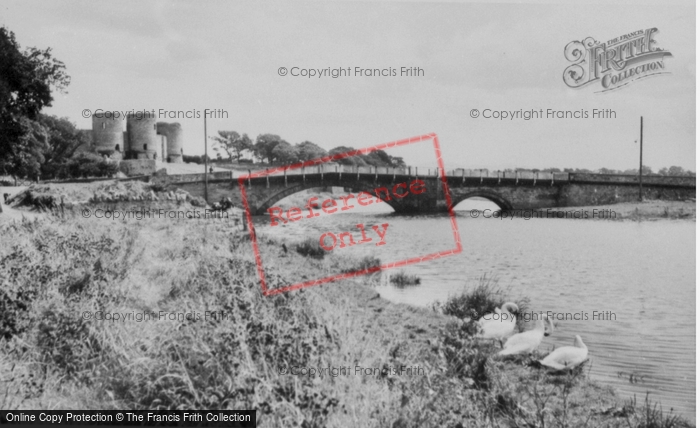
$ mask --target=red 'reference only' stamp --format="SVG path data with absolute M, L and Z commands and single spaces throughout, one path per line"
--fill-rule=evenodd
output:
M 248 227 L 262 289 L 264 295 L 268 296 L 305 288 L 330 282 L 440 258 L 462 252 L 462 246 L 445 173 L 437 134 L 431 133 L 423 135 L 297 163 L 242 175 L 238 179 Z M 349 272 L 345 272 L 278 288 L 269 289 L 267 284 L 249 200 L 246 190 L 246 182 L 250 185 L 252 179 L 265 178 L 269 184 L 269 177 L 274 174 L 285 173 L 285 183 L 287 173 L 308 167 L 321 165 L 358 155 L 417 143 L 432 140 L 438 167 L 435 176 L 444 196 L 454 241 L 454 248 Z M 340 204 L 334 199 L 321 200 L 315 196 L 308 199 L 304 207 L 293 207 L 286 210 L 276 206 L 271 206 L 265 210 L 270 222 L 271 227 L 298 221 L 307 221 L 321 215 L 320 211 L 327 215 L 351 211 L 357 205 L 362 206 L 391 201 L 395 203 L 427 194 L 426 182 L 417 174 L 390 184 L 371 186 L 374 188 L 351 193 L 338 197 Z M 339 248 L 374 242 L 375 246 L 384 246 L 389 226 L 388 222 L 365 229 L 364 223 L 356 226 L 361 235 L 356 242 L 350 232 L 335 233 L 331 232 L 322 233 L 319 239 L 320 247 L 327 251 Z

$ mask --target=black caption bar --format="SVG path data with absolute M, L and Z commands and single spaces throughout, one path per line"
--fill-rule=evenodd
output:
M 36 411 L 18 410 L 16 411 L 0 411 L 0 425 L 45 425 L 49 424 L 62 425 L 127 426 L 176 426 L 199 427 L 239 427 L 243 428 L 256 427 L 256 410 L 216 410 L 208 411 L 194 410 L 190 411 L 174 410 L 151 411 L 115 410 L 91 411 L 56 410 Z

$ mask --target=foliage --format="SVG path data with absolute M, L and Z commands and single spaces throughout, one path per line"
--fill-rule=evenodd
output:
M 275 161 L 286 164 L 294 163 L 299 161 L 299 155 L 297 149 L 293 146 L 284 140 L 279 142 L 275 147 L 272 152 L 273 157 Z
M 484 274 L 479 280 L 478 285 L 470 290 L 465 289 L 462 293 L 456 295 L 450 296 L 447 300 L 441 307 L 443 313 L 449 315 L 457 317 L 466 321 L 476 321 L 485 314 L 489 313 L 493 313 L 496 308 L 501 308 L 503 304 L 507 301 L 505 291 L 498 286 L 497 280 Z M 521 314 L 527 312 L 530 303 L 528 298 L 524 297 L 514 301 L 518 307 Z M 518 327 L 522 329 L 524 320 L 523 317 L 518 317 Z M 473 322 L 468 324 L 472 333 L 476 333 L 476 327 Z
M 155 310 L 135 303 L 129 273 L 145 254 L 137 245 L 138 229 L 132 224 L 105 228 L 95 222 L 73 221 L 66 222 L 24 222 L 9 226 L 6 237 L 15 245 L 0 249 L 0 278 L 12 278 L 10 289 L 0 291 L 0 304 L 11 309 L 0 313 L 0 370 L 27 373 L 35 380 L 31 386 L 14 372 L 0 393 L 0 403 L 7 408 L 26 406 L 23 401 L 41 399 L 43 392 L 54 384 L 63 396 L 69 389 L 84 388 L 105 407 L 122 406 L 138 409 L 171 409 L 194 408 L 211 409 L 258 408 L 258 418 L 280 420 L 279 426 L 289 426 L 293 420 L 308 428 L 326 426 L 326 420 L 339 404 L 335 394 L 315 383 L 313 377 L 284 375 L 277 367 L 317 367 L 317 356 L 327 354 L 333 345 L 327 328 L 319 319 L 312 301 L 300 294 L 264 298 L 255 277 L 255 262 L 246 259 L 247 247 L 237 252 L 234 237 L 231 242 L 235 258 L 212 258 L 201 253 L 201 241 L 192 239 L 159 254 L 174 265 L 190 264 L 194 269 L 172 274 L 167 278 L 170 291 L 160 297 Z M 134 316 L 116 323 L 96 318 L 100 314 Z M 179 314 L 199 312 L 198 317 L 164 318 L 159 314 Z M 22 402 L 7 405 L 8 393 Z M 84 313 L 96 314 L 93 320 L 85 320 Z
M 62 92 L 69 84 L 71 79 L 65 72 L 65 64 L 52 57 L 50 48 L 43 50 L 31 48 L 21 51 L 13 33 L 2 26 L 0 32 L 0 103 L 0 172 L 20 177 L 38 177 L 40 165 L 43 161 L 48 138 L 39 138 L 38 134 L 45 133 L 40 127 L 33 123 L 42 108 L 51 105 L 53 98 L 51 92 L 52 87 Z
M 204 155 L 183 155 L 183 162 L 186 163 L 190 163 L 203 164 L 205 161 L 206 156 Z M 210 156 L 208 159 L 209 162 L 213 162 Z
M 49 150 L 49 135 L 45 127 L 38 123 L 25 117 L 19 117 L 18 126 L 21 131 L 18 135 L 17 139 L 11 146 L 9 151 L 3 154 L 7 157 L 3 158 L 2 147 L 0 147 L 0 166 L 7 172 L 16 177 L 29 178 L 35 180 L 40 179 L 41 166 L 45 159 L 43 154 Z M 2 133 L 2 129 L 0 129 L 0 140 L 3 138 Z
M 58 177 L 61 173 L 61 169 L 80 146 L 86 146 L 90 144 L 91 138 L 89 132 L 84 132 L 80 130 L 67 118 L 60 118 L 42 114 L 38 114 L 37 122 L 43 126 L 48 136 L 48 144 L 43 155 L 44 160 L 41 165 L 41 175 L 42 179 L 50 179 Z M 110 150 L 99 154 L 110 156 L 114 151 Z
M 211 137 L 217 144 L 214 149 L 220 158 L 220 150 L 224 152 L 227 156 L 229 161 L 236 159 L 236 161 L 240 162 L 242 154 L 246 151 L 253 150 L 253 143 L 247 134 L 240 135 L 237 131 L 218 131 L 219 136 Z
M 320 246 L 319 240 L 310 238 L 302 242 L 295 245 L 296 251 L 303 256 L 321 259 L 329 252 L 325 250 Z
M 358 166 L 367 166 L 367 162 L 364 158 L 364 155 L 358 154 L 359 155 L 341 158 L 334 161 L 343 165 Z M 347 153 L 356 150 L 355 148 L 344 146 L 339 146 L 328 151 L 329 155 L 337 155 Z
M 278 144 L 283 141 L 279 135 L 269 134 L 260 134 L 256 139 L 253 150 L 256 157 L 261 161 L 268 160 L 266 161 L 270 163 L 274 162 L 275 158 L 273 151 Z
M 411 275 L 401 271 L 394 274 L 390 274 L 389 282 L 397 287 L 402 288 L 409 286 L 414 286 L 420 284 L 420 278 L 416 275 Z
M 359 166 L 392 167 L 404 167 L 405 163 L 401 157 L 395 157 L 388 155 L 384 150 L 379 150 L 364 154 L 358 154 L 340 159 L 335 161 L 344 165 Z M 351 147 L 340 146 L 329 151 L 330 156 L 331 155 L 341 154 L 357 150 Z
M 113 161 L 108 160 L 98 155 L 90 153 L 80 153 L 69 160 L 63 165 L 59 174 L 59 178 L 77 178 L 100 177 L 113 177 L 118 171 L 118 163 Z
M 309 141 L 304 141 L 294 146 L 297 152 L 298 159 L 301 161 L 306 161 L 326 156 L 328 153 L 326 150 L 315 144 Z

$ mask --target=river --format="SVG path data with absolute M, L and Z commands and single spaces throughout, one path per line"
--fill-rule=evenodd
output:
M 544 340 L 540 350 L 573 344 L 575 334 L 581 335 L 589 350 L 591 377 L 614 386 L 622 398 L 636 397 L 639 404 L 647 393 L 667 411 L 671 409 L 694 421 L 696 413 L 695 288 L 695 222 L 666 220 L 641 222 L 567 219 L 502 219 L 478 217 L 472 218 L 469 211 L 458 211 L 457 223 L 463 247 L 461 253 L 398 268 L 421 278 L 421 285 L 401 289 L 387 285 L 376 288 L 389 301 L 426 307 L 476 285 L 483 274 L 497 279 L 499 287 L 508 289 L 511 297 L 529 297 L 531 310 L 559 312 L 555 333 Z M 448 216 L 394 216 L 385 205 L 382 212 L 371 211 L 336 214 L 271 227 L 267 216 L 256 219 L 257 233 L 281 236 L 293 240 L 319 236 L 323 233 L 352 231 L 357 242 L 361 234 L 356 224 L 365 224 L 366 235 L 374 241 L 332 250 L 339 254 L 374 255 L 386 263 L 435 253 L 456 247 Z M 384 244 L 378 247 L 379 237 L 370 226 L 388 224 Z M 492 209 L 497 207 L 477 201 L 468 207 L 466 202 L 457 207 Z

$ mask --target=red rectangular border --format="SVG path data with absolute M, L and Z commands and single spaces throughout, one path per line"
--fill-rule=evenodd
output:
M 269 296 L 322 284 L 341 279 L 345 279 L 387 269 L 404 266 L 460 253 L 463 249 L 453 208 L 438 138 L 434 132 L 422 135 L 338 154 L 323 157 L 290 165 L 278 167 L 239 176 L 238 181 L 246 216 L 247 223 L 256 262 L 258 275 L 260 279 L 263 295 Z M 427 255 L 389 263 L 376 267 L 334 275 L 319 279 L 298 283 L 272 290 L 267 289 L 262 261 L 245 188 L 245 179 L 263 177 L 278 172 L 282 172 L 286 170 L 293 170 L 350 157 L 359 154 L 366 154 L 375 151 L 417 143 L 432 139 L 437 160 L 439 173 L 442 183 L 455 242 L 455 248 Z

